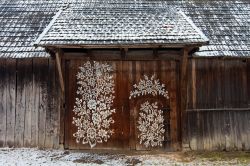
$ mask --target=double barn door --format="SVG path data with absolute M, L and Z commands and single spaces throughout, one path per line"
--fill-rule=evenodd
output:
M 160 149 L 169 150 L 172 146 L 178 142 L 178 112 L 177 103 L 178 69 L 175 61 L 103 61 L 71 60 L 66 62 L 66 102 L 65 125 L 65 144 L 68 149 L 130 149 L 145 150 Z

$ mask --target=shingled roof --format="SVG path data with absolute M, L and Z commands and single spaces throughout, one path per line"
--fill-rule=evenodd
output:
M 202 46 L 200 50 L 194 54 L 200 56 L 234 56 L 243 57 L 250 56 L 250 0 L 211 0 L 207 1 L 199 0 L 184 0 L 180 1 L 174 0 L 165 0 L 162 4 L 176 7 L 179 10 L 183 11 L 194 23 L 209 39 L 211 43 L 207 46 Z M 34 42 L 48 25 L 51 21 L 53 16 L 55 16 L 59 8 L 66 5 L 59 0 L 6 0 L 0 2 L 0 57 L 11 57 L 15 58 L 30 57 L 41 57 L 48 56 L 41 47 L 35 48 L 32 46 Z M 151 3 L 153 7 L 155 3 L 160 3 L 160 0 L 144 0 L 145 3 Z M 121 0 L 108 0 L 104 2 L 110 2 L 114 7 Z M 92 0 L 92 5 L 99 3 L 98 0 Z M 124 3 L 131 2 L 124 0 Z
M 150 44 L 150 46 L 157 45 L 166 46 L 193 44 L 205 44 L 209 41 L 204 35 L 183 12 L 179 11 L 172 6 L 170 6 L 163 2 L 139 0 L 135 1 L 110 1 L 100 1 L 97 3 L 93 3 L 93 1 L 86 1 L 83 3 L 72 2 L 67 8 L 59 12 L 45 30 L 45 31 L 37 41 L 37 45 L 42 46 L 60 46 L 60 47 L 76 45 L 91 47 L 116 47 L 122 45 L 126 45 L 134 47 L 138 45 L 142 46 Z
M 189 0 L 184 0 L 186 1 L 181 1 L 177 4 L 174 2 L 178 7 L 182 9 L 184 13 L 188 15 L 199 28 L 203 31 L 210 41 L 209 45 L 201 47 L 199 52 L 194 53 L 197 56 L 232 56 L 243 57 L 250 56 L 250 0 Z
M 44 1 L 40 0 L 4 0 L 0 2 L 0 57 L 22 58 L 33 57 L 44 57 L 49 56 L 42 47 L 35 48 L 33 45 L 34 42 L 44 29 L 49 23 L 57 11 L 62 4 L 57 0 L 48 0 Z

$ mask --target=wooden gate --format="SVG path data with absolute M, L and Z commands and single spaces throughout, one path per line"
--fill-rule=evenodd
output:
M 131 149 L 144 150 L 159 149 L 170 150 L 177 145 L 179 136 L 178 134 L 180 126 L 178 126 L 179 116 L 177 105 L 178 67 L 176 61 L 98 61 L 76 60 L 68 60 L 65 67 L 66 97 L 65 138 L 65 147 L 71 149 Z M 102 81 L 105 86 L 100 86 Z M 86 89 L 90 90 L 88 94 Z M 144 126 L 147 122 L 147 127 Z M 105 99 L 109 100 L 107 103 Z M 151 139 L 154 137 L 158 139 Z

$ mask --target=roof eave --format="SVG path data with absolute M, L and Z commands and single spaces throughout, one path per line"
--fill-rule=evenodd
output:
M 184 43 L 177 43 L 159 44 L 121 44 L 38 44 L 36 45 L 42 47 L 47 48 L 90 48 L 88 49 L 93 48 L 176 48 L 193 47 L 201 47 L 201 46 L 209 44 L 209 41 L 206 41 L 202 42 Z

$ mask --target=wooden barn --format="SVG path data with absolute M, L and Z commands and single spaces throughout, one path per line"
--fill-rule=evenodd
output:
M 106 1 L 96 0 L 45 0 L 36 1 L 24 0 L 0 1 L 0 147 L 28 147 L 78 149 L 162 150 L 167 151 L 190 150 L 250 150 L 250 42 L 249 38 L 250 30 L 250 2 L 246 0 L 212 0 L 208 1 L 194 0 L 175 1 L 171 0 L 110 0 Z

